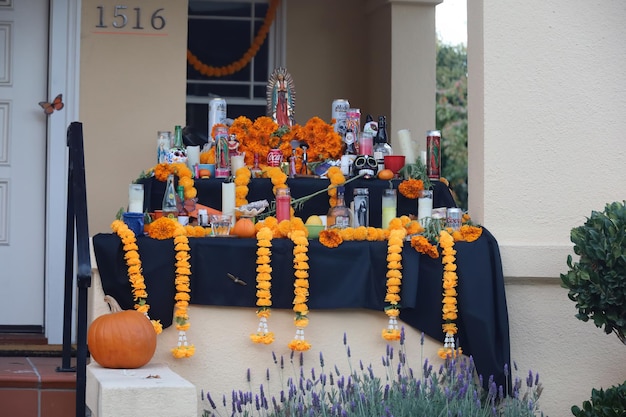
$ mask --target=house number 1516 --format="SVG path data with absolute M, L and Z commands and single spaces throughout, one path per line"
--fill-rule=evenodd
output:
M 105 13 L 105 6 L 97 6 L 99 15 L 97 28 L 107 28 L 109 23 L 115 28 L 120 29 L 126 27 L 129 23 L 129 18 L 132 18 L 134 23 L 133 29 L 143 30 L 142 21 L 142 10 L 138 7 L 133 8 L 129 14 L 128 7 L 123 5 L 115 5 L 112 12 Z M 165 8 L 159 8 L 152 13 L 150 19 L 150 26 L 155 30 L 162 30 L 166 24 L 166 19 L 160 14 Z

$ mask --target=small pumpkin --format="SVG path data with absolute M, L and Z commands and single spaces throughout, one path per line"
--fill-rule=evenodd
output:
M 230 233 L 239 237 L 246 238 L 251 238 L 256 235 L 256 231 L 254 223 L 250 218 L 246 217 L 240 217 L 235 223 Z
M 87 340 L 89 352 L 94 360 L 103 367 L 118 369 L 132 369 L 139 368 L 151 361 L 156 349 L 156 333 L 152 324 L 146 315 L 135 310 L 123 310 L 113 297 L 106 295 L 103 300 L 110 305 L 111 313 L 102 315 L 93 320 L 88 330 Z

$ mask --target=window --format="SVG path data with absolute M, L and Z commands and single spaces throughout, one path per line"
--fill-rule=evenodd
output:
M 269 73 L 283 61 L 284 51 L 281 32 L 283 10 L 279 7 L 268 35 L 257 53 L 247 65 L 239 71 L 222 77 L 206 76 L 188 64 L 187 73 L 187 124 L 200 132 L 206 132 L 208 124 L 208 104 L 213 97 L 223 97 L 227 103 L 227 117 L 232 118 L 243 115 L 252 119 L 265 115 L 266 102 L 265 91 Z M 249 48 L 263 23 L 268 9 L 268 0 L 232 1 L 189 0 L 188 23 L 188 50 L 204 64 L 215 67 L 226 66 L 240 59 Z

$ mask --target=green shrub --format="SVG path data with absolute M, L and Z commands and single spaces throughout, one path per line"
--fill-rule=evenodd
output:
M 566 261 L 570 270 L 565 274 L 561 274 L 562 286 L 569 289 L 568 297 L 575 302 L 578 309 L 577 318 L 585 322 L 591 319 L 598 328 L 603 328 L 606 334 L 615 333 L 622 342 L 626 344 L 626 211 L 625 202 L 607 204 L 603 212 L 592 211 L 591 215 L 583 225 L 571 230 L 571 240 L 574 244 L 574 252 L 581 257 L 579 262 L 573 262 L 571 254 Z
M 576 417 L 624 417 L 626 410 L 626 381 L 618 386 L 614 386 L 606 390 L 601 390 L 593 389 L 590 401 L 584 401 L 582 409 L 577 406 L 573 406 L 571 410 Z

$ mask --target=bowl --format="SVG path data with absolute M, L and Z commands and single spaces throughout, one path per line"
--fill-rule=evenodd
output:
M 384 157 L 384 167 L 391 170 L 396 177 L 400 169 L 404 167 L 405 163 L 405 155 L 388 155 Z
M 311 239 L 316 239 L 318 238 L 321 231 L 325 229 L 325 225 L 305 225 L 308 231 L 308 238 Z

